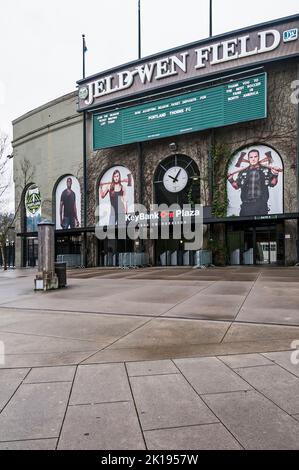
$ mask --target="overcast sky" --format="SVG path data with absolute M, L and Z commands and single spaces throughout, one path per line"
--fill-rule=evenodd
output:
M 86 0 L 82 1 L 54 0 L 47 2 L 40 0 L 1 0 L 0 55 L 0 129 L 11 133 L 11 121 L 26 112 L 50 100 L 75 89 L 76 81 L 82 76 L 81 47 L 81 35 L 85 32 L 88 50 L 87 55 L 87 76 L 137 58 L 137 10 L 138 0 Z M 208 12 L 209 0 L 141 0 L 142 18 L 142 56 L 201 39 L 208 35 Z M 216 34 L 281 17 L 299 13 L 299 0 L 214 0 L 214 34 Z

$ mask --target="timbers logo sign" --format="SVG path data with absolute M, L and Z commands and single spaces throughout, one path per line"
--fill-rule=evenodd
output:
M 38 188 L 29 188 L 26 194 L 25 203 L 25 205 L 27 213 L 34 215 L 40 211 L 41 207 L 41 196 L 40 192 Z
M 31 185 L 28 189 L 25 196 L 26 221 L 26 232 L 36 232 L 38 229 L 38 225 L 41 221 L 41 195 L 39 189 L 36 185 Z

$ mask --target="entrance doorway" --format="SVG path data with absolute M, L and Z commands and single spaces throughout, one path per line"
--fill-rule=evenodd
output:
M 106 239 L 104 240 L 98 240 L 98 263 L 97 263 L 99 267 L 116 267 L 120 265 L 120 255 L 134 252 L 134 241 L 128 239 L 124 240 L 112 239 Z
M 231 265 L 284 265 L 284 224 L 279 224 L 273 225 L 257 224 L 253 226 L 249 224 L 232 224 L 227 231 L 227 241 L 229 253 L 229 260 Z
M 159 239 L 155 243 L 155 266 L 193 266 L 199 263 L 196 256 L 197 252 L 186 249 L 186 243 L 190 244 L 190 240 L 188 241 L 183 238 L 180 239 L 174 238 L 174 228 L 171 224 L 169 227 L 169 235 L 165 240 L 161 236 L 161 229 L 159 226 Z M 192 225 L 192 231 L 195 231 L 194 225 Z
M 192 252 L 186 252 L 184 249 L 184 240 L 176 240 L 170 239 L 168 240 L 157 240 L 156 245 L 156 266 L 179 266 L 189 265 L 193 264 L 189 259 Z
M 24 266 L 27 267 L 34 267 L 37 265 L 38 259 L 38 238 L 34 237 L 29 237 L 24 240 L 25 249 L 24 252 Z
M 277 243 L 276 236 L 275 232 L 261 230 L 256 232 L 256 264 L 261 265 L 273 264 L 277 264 Z
M 64 235 L 58 235 L 56 232 L 55 243 L 55 257 L 56 261 L 61 261 L 67 263 L 67 267 L 73 268 L 74 267 L 79 267 L 83 265 L 82 256 L 82 239 L 81 235 L 74 235 L 70 234 Z

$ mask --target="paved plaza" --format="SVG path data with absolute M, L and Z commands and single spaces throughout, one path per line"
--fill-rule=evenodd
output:
M 292 349 L 299 347 L 299 268 L 234 267 L 202 269 L 178 268 L 152 268 L 136 270 L 104 269 L 73 270 L 68 273 L 68 288 L 41 294 L 33 291 L 34 270 L 17 270 L 0 273 L 0 339 L 4 346 L 4 362 L 0 367 L 0 449 L 293 449 L 299 449 L 299 364 L 291 361 Z M 293 359 L 299 356 L 293 350 Z

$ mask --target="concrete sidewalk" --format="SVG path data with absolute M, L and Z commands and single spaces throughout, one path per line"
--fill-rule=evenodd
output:
M 80 270 L 70 272 L 68 289 L 43 294 L 33 292 L 33 271 L 17 271 L 0 274 L 0 338 L 5 348 L 5 362 L 0 368 L 0 449 L 291 449 L 299 449 L 299 366 L 291 363 L 291 349 L 297 346 L 292 342 L 299 339 L 299 268 L 260 268 L 195 270 L 183 269 L 153 269 L 128 271 L 114 270 Z
M 34 368 L 6 369 L 0 370 L 0 449 L 106 449 L 110 450 L 143 449 L 299 449 L 299 366 L 290 366 L 290 352 L 279 353 L 257 354 L 159 361 Z

